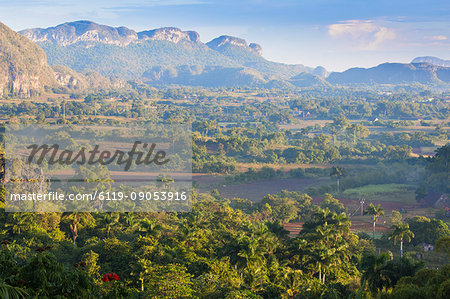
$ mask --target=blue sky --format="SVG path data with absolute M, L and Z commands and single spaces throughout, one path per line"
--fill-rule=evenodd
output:
M 340 71 L 354 66 L 369 67 L 385 62 L 408 62 L 417 56 L 431 55 L 450 60 L 450 1 L 340 0 L 280 0 L 276 1 L 262 0 L 225 0 L 221 1 L 207 0 L 134 0 L 130 1 L 108 0 L 80 0 L 76 1 L 62 0 L 0 0 L 0 21 L 16 30 L 37 27 L 47 27 L 70 21 L 83 19 L 114 26 L 125 26 L 137 30 L 174 26 L 186 30 L 194 30 L 199 31 L 202 41 L 206 42 L 217 36 L 225 34 L 238 36 L 262 45 L 264 57 L 276 61 L 290 63 L 299 63 L 311 66 L 323 65 L 330 70 Z

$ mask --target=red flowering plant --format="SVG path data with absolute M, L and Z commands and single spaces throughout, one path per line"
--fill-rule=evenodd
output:
M 101 280 L 104 282 L 113 281 L 117 281 L 119 280 L 119 276 L 115 273 L 108 273 L 110 274 L 105 274 L 103 275 Z
M 106 273 L 108 274 L 103 274 L 101 280 L 103 282 L 102 287 L 102 292 L 104 296 L 104 298 L 127 298 L 129 297 L 126 292 L 123 282 L 119 281 L 119 276 L 115 273 Z M 110 283 L 105 283 L 108 282 Z

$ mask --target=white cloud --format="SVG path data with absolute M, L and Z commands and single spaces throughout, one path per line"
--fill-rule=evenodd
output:
M 328 26 L 328 35 L 335 39 L 343 39 L 347 41 L 354 41 L 360 50 L 374 50 L 378 48 L 378 46 L 385 42 L 396 38 L 396 34 L 395 30 L 378 24 L 371 20 L 349 20 L 333 24 Z
M 448 39 L 447 36 L 441 35 L 435 35 L 437 36 L 432 36 L 431 39 L 437 41 L 444 41 Z

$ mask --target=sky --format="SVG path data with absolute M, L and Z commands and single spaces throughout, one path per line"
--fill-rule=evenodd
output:
M 408 63 L 416 56 L 435 56 L 445 59 L 450 59 L 450 1 L 384 0 L 225 0 L 133 0 L 129 1 L 119 0 L 0 0 L 0 21 L 15 30 L 40 27 L 44 28 L 75 20 L 88 20 L 111 26 L 125 26 L 138 31 L 164 27 L 177 27 L 183 30 L 194 30 L 199 32 L 201 40 L 205 42 L 221 35 L 233 35 L 261 45 L 263 49 L 263 56 L 269 60 L 293 64 L 302 64 L 313 67 L 321 65 L 332 71 L 342 71 L 351 67 L 370 67 L 386 62 L 401 62 Z

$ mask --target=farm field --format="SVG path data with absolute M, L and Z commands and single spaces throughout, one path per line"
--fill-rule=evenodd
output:
M 331 180 L 327 179 L 312 179 L 290 178 L 279 178 L 281 179 L 266 180 L 237 184 L 223 185 L 216 188 L 222 196 L 226 198 L 245 198 L 254 201 L 258 201 L 268 194 L 275 194 L 281 192 L 282 190 L 304 192 L 305 188 L 331 183 Z
M 360 199 L 365 197 L 365 206 L 371 203 L 375 205 L 380 205 L 386 212 L 385 216 L 380 218 L 377 223 L 377 229 L 376 238 L 380 238 L 382 234 L 390 229 L 391 224 L 389 220 L 392 211 L 402 211 L 404 218 L 410 218 L 416 216 L 423 216 L 432 217 L 437 210 L 429 208 L 422 208 L 415 199 L 413 186 L 404 184 L 382 184 L 378 185 L 368 185 L 361 187 L 348 189 L 341 193 L 335 196 L 346 208 L 351 221 L 351 225 L 350 229 L 355 233 L 362 232 L 372 235 L 372 220 L 370 215 L 361 215 L 360 208 Z M 266 194 L 276 194 L 284 190 L 291 191 L 304 192 L 306 188 L 334 184 L 334 180 L 327 178 L 306 179 L 292 178 L 280 178 L 269 180 L 262 180 L 251 182 L 226 184 L 224 178 L 219 176 L 213 176 L 202 175 L 194 177 L 200 189 L 206 192 L 215 189 L 219 191 L 221 197 L 229 199 L 238 198 L 248 199 L 255 202 L 259 202 Z M 283 225 L 289 231 L 291 237 L 295 237 L 300 231 L 302 227 L 302 222 L 292 221 Z M 313 196 L 312 203 L 320 205 L 323 200 L 323 196 Z
M 342 196 L 348 197 L 352 199 L 362 199 L 360 198 L 370 199 L 370 201 L 381 202 L 397 202 L 407 204 L 411 204 L 415 203 L 414 186 L 407 185 L 403 184 L 382 184 L 378 185 L 367 185 L 362 187 L 356 188 L 346 189 L 343 193 L 342 191 Z

